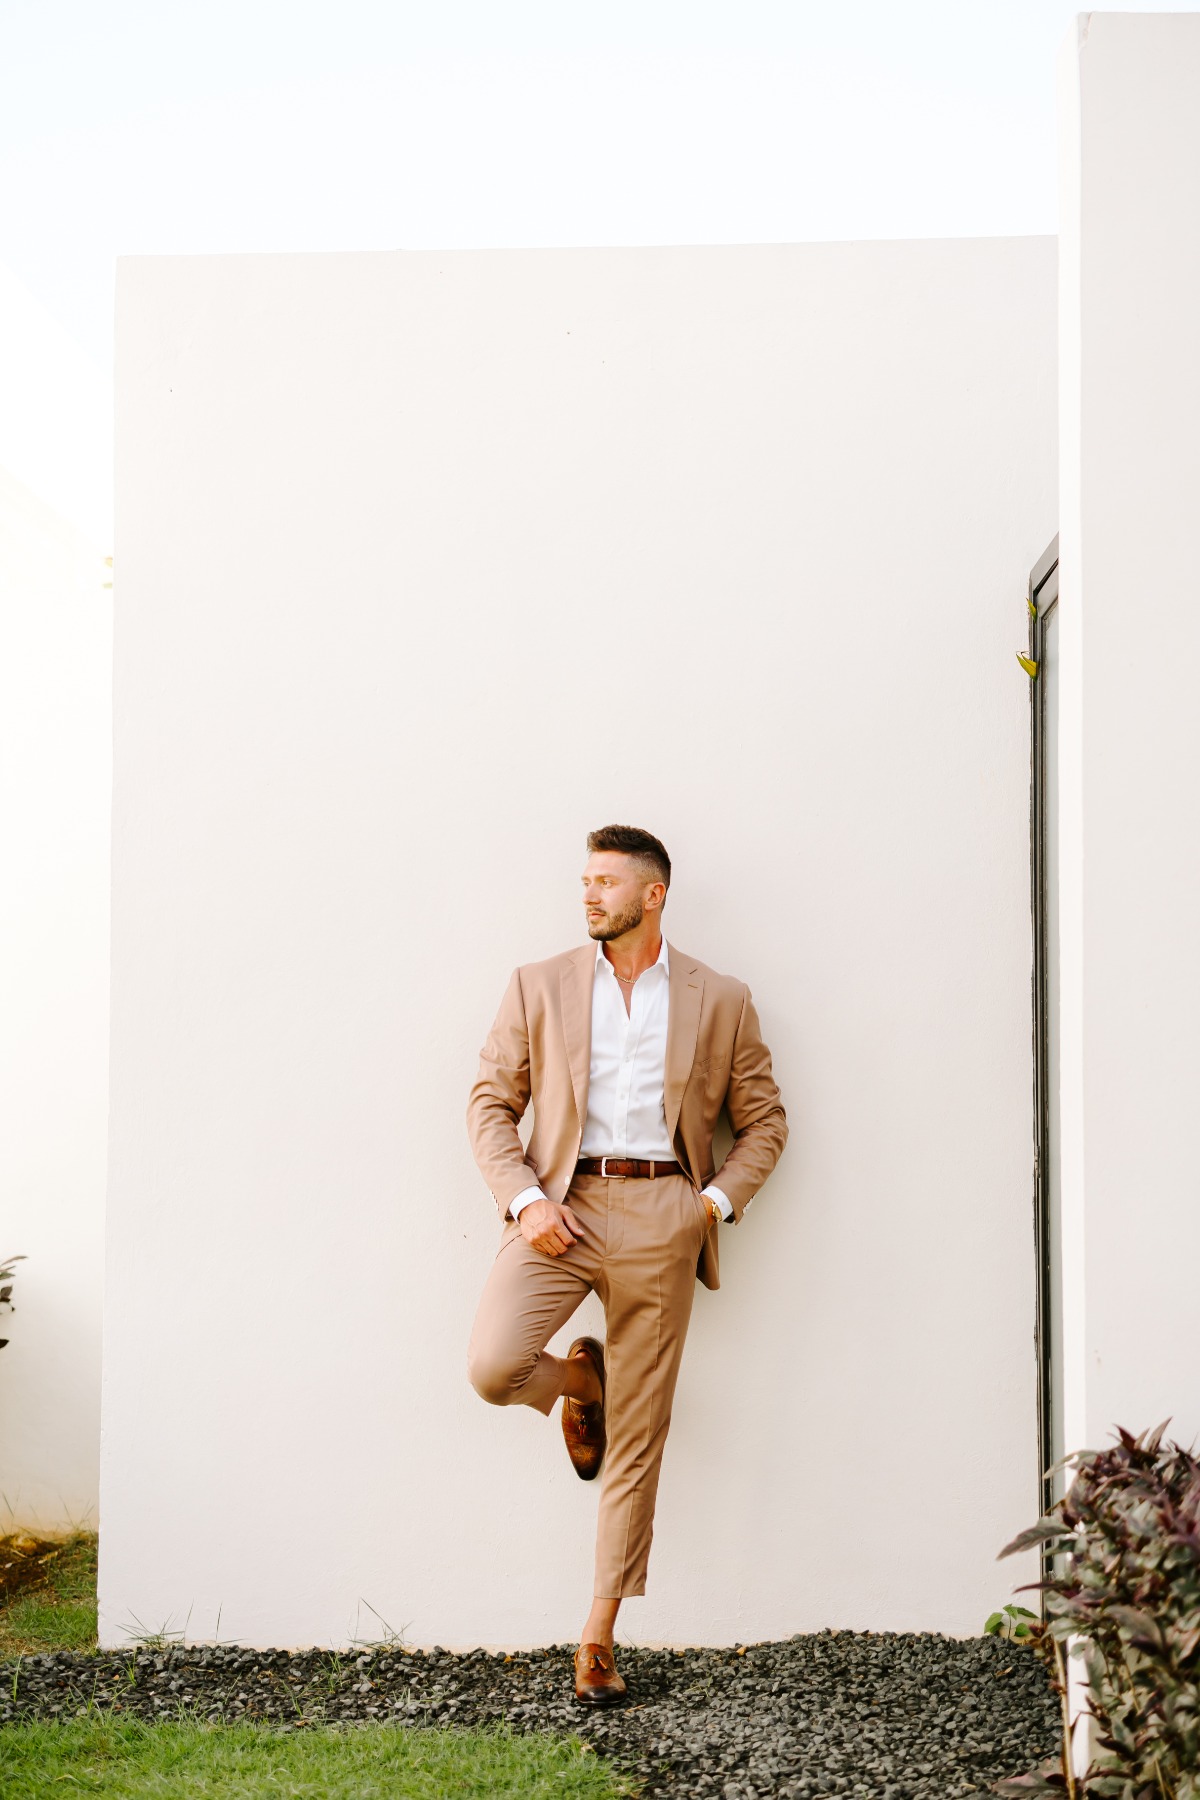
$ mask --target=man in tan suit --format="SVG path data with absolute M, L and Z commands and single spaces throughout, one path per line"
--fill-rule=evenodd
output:
M 737 1223 L 776 1163 L 788 1134 L 784 1112 L 750 993 L 742 982 L 712 970 L 663 940 L 660 927 L 671 863 L 659 839 L 635 827 L 611 826 L 590 834 L 582 890 L 590 944 L 515 970 L 484 1048 L 466 1114 L 472 1148 L 505 1226 L 479 1305 L 468 1349 L 468 1376 L 481 1397 L 495 1404 L 523 1403 L 548 1415 L 561 1397 L 563 1434 L 576 1472 L 590 1480 L 603 1466 L 592 1604 L 575 1661 L 575 1696 L 591 1704 L 610 1703 L 626 1693 L 613 1658 L 613 1630 L 621 1598 L 644 1593 L 660 1466 L 695 1285 L 719 1286 L 717 1221 Z M 544 1348 L 591 1289 L 604 1304 L 607 1342 L 578 1338 L 563 1359 Z M 714 1168 L 713 1135 L 724 1110 L 734 1141 L 719 1170 Z M 535 1122 L 526 1149 L 517 1126 L 532 1100 Z

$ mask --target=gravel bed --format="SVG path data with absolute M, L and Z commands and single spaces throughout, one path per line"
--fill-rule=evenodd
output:
M 1027 1646 L 991 1637 L 955 1639 L 939 1635 L 828 1631 L 731 1649 L 648 1650 L 618 1647 L 618 1665 L 630 1689 L 625 1706 L 590 1711 L 573 1701 L 572 1645 L 512 1654 L 378 1649 L 357 1653 L 265 1651 L 226 1646 L 39 1655 L 0 1666 L 0 1725 L 30 1718 L 68 1718 L 88 1708 L 155 1719 L 254 1720 L 292 1729 L 310 1724 L 379 1722 L 471 1726 L 506 1720 L 515 1731 L 571 1731 L 640 1785 L 643 1796 L 802 1797 L 843 1794 L 878 1800 L 942 1800 L 987 1790 L 992 1780 L 1025 1772 L 1056 1749 L 1059 1711 L 1044 1670 Z

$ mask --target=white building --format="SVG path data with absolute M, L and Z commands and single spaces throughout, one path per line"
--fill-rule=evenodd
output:
M 0 1254 L 24 1254 L 14 1284 L 15 1311 L 0 1322 L 10 1343 L 0 1353 L 0 1519 L 37 1528 L 96 1522 L 99 1455 L 101 1305 L 107 1120 L 112 606 L 106 557 L 111 549 L 111 386 L 12 275 L 0 272 L 0 1019 Z
M 794 1131 L 760 1206 L 722 1241 L 722 1291 L 699 1295 L 664 1470 L 648 1596 L 621 1624 L 638 1641 L 742 1641 L 829 1626 L 973 1633 L 1037 1566 L 995 1555 L 1038 1506 L 1038 1358 L 1053 1349 L 1058 1442 L 1080 1448 L 1167 1417 L 1185 1443 L 1199 1423 L 1190 1088 L 1194 1083 L 1197 708 L 1193 702 L 1200 379 L 1200 15 L 1084 15 L 1060 57 L 1061 234 L 1047 237 L 699 249 L 133 259 L 120 268 L 110 1130 L 101 1579 L 101 1641 L 163 1626 L 261 1644 L 344 1643 L 378 1615 L 417 1643 L 536 1643 L 572 1636 L 595 1508 L 544 1419 L 486 1410 L 465 1383 L 465 1335 L 495 1240 L 495 1216 L 464 1142 L 462 1104 L 508 969 L 578 939 L 574 885 L 586 829 L 622 817 L 658 830 L 676 858 L 667 936 L 752 984 Z M 1028 573 L 1058 533 L 1060 597 L 1039 680 L 1051 720 L 1047 1026 L 1053 1106 L 1041 1173 L 1055 1230 L 1050 1316 L 1037 1325 L 1031 1000 L 1029 684 L 1018 668 Z M 562 1530 L 534 1589 L 521 1570 L 520 1519 L 550 1507 Z M 18 1435 L 17 1491 L 37 1490 L 38 1443 Z M 28 1104 L 23 1167 L 51 1135 Z M 0 1406 L 31 1406 L 0 1362 Z

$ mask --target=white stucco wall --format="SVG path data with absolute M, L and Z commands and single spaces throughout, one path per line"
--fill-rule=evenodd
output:
M 111 398 L 100 373 L 16 280 L 0 268 L 0 853 L 0 1254 L 24 1253 L 14 1281 L 15 1312 L 0 1314 L 0 1443 L 0 1532 L 15 1525 L 46 1530 L 96 1523 L 100 1424 L 100 1353 L 107 1110 L 110 773 L 111 769 L 111 601 L 103 559 L 109 544 Z
M 1080 15 L 1060 54 L 1062 311 L 1061 488 L 1063 1138 L 1067 1443 L 1072 1449 L 1110 1443 L 1116 1424 L 1138 1432 L 1170 1416 L 1169 1435 L 1189 1444 L 1200 1429 L 1199 1301 L 1200 1187 L 1194 1125 L 1200 1074 L 1200 937 L 1200 720 L 1195 677 L 1200 658 L 1196 497 L 1200 489 L 1200 57 L 1200 14 L 1095 14 Z
M 664 1470 L 647 1597 L 622 1609 L 631 1641 L 743 1641 L 830 1626 L 973 1631 L 1036 1568 L 995 1554 L 1036 1508 L 1031 1184 L 1027 683 L 1016 664 L 1026 572 L 1055 529 L 1055 242 L 1037 238 L 721 249 L 128 260 L 119 271 L 112 1082 L 100 1573 L 102 1641 L 166 1625 L 256 1644 L 340 1643 L 390 1624 L 421 1644 L 570 1641 L 587 1610 L 596 1495 L 570 1471 L 554 1419 L 485 1407 L 465 1382 L 466 1335 L 500 1227 L 466 1144 L 462 1114 L 479 1047 L 512 966 L 582 940 L 576 889 L 587 828 L 618 818 L 657 830 L 676 859 L 667 936 L 753 987 L 793 1126 L 784 1162 L 744 1224 L 722 1237 L 722 1290 L 698 1295 Z M 535 1570 L 522 1546 L 523 1519 L 558 1526 Z

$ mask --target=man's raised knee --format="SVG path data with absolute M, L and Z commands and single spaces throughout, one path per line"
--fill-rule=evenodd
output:
M 492 1354 L 481 1353 L 472 1349 L 468 1354 L 467 1371 L 469 1380 L 476 1393 L 484 1400 L 493 1405 L 508 1405 L 515 1401 L 528 1376 L 528 1370 L 517 1369 L 511 1362 Z

